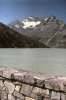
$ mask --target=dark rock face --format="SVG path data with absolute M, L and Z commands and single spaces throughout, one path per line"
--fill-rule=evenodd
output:
M 38 40 L 42 43 L 48 46 L 49 47 L 62 48 L 66 48 L 66 24 L 64 24 L 64 22 L 58 19 L 54 16 L 50 16 L 52 17 L 29 17 L 25 19 L 22 21 L 16 21 L 10 24 L 9 25 L 9 26 L 18 32 L 24 35 L 34 39 Z M 24 22 L 40 22 L 40 24 L 39 24 L 34 27 L 31 25 L 30 27 L 24 28 Z
M 40 48 L 48 47 L 46 46 L 42 43 L 41 44 L 38 40 L 32 39 L 29 37 L 23 35 L 17 32 L 12 29 L 1 23 L 0 24 L 0 48 L 36 48 L 34 47 L 38 48 L 42 47 Z

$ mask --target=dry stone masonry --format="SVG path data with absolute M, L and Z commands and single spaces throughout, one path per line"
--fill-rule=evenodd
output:
M 16 69 L 12 68 L 10 68 L 4 67 L 6 68 L 0 67 L 0 100 L 66 100 L 66 77 L 60 76 L 53 76 L 49 77 L 39 73 L 37 74 L 32 72 L 21 70 Z

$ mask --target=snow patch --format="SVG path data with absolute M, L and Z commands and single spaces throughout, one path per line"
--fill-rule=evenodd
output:
M 49 18 L 48 17 L 43 20 L 48 21 Z
M 29 19 L 33 20 L 34 18 L 33 17 L 29 17 Z
M 42 22 L 38 21 L 30 21 L 27 19 L 24 21 L 21 22 L 25 25 L 23 27 L 24 29 L 29 28 L 33 28 L 40 24 Z
M 19 25 L 15 24 L 17 25 L 13 25 L 17 28 L 19 28 Z

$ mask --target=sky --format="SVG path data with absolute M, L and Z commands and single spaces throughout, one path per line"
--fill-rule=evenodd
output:
M 18 19 L 19 20 L 20 20 L 26 17 L 31 16 L 56 16 L 56 17 L 61 19 L 62 20 L 66 23 L 66 0 L 0 0 L 0 22 L 2 22 L 6 24 L 7 24 L 13 21 Z

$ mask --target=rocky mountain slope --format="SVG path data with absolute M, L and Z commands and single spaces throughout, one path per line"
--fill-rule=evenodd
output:
M 16 47 L 21 48 L 30 48 L 28 47 L 33 48 L 39 48 L 42 47 L 40 48 L 48 47 L 46 46 L 42 43 L 37 40 L 33 39 L 29 38 L 31 37 L 25 36 L 17 32 L 5 25 L 1 23 L 0 24 L 0 48 L 18 48 Z
M 61 48 L 66 48 L 66 24 L 64 24 L 64 22 L 58 19 L 54 16 L 49 17 L 50 16 L 45 17 L 31 17 L 25 18 L 25 19 L 21 21 L 20 19 L 20 21 L 18 20 L 13 22 L 8 25 L 15 30 L 23 35 L 27 36 L 33 39 L 35 39 L 44 44 L 48 46 L 48 47 Z

